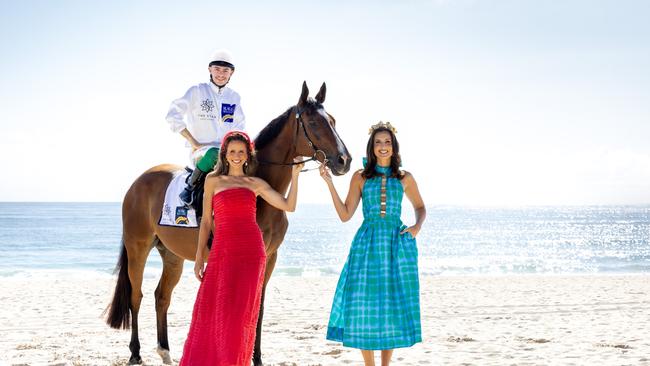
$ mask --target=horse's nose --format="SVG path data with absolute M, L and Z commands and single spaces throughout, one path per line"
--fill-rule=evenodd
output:
M 341 166 L 346 167 L 349 163 L 349 156 L 342 154 L 338 156 L 338 162 Z

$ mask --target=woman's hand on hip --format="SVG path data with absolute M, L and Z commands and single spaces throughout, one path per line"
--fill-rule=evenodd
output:
M 414 239 L 420 231 L 420 228 L 415 225 L 406 228 L 399 233 L 403 235 L 407 233 L 407 232 L 411 234 Z

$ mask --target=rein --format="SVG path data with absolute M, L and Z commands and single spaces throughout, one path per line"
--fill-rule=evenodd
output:
M 303 164 L 310 161 L 318 161 L 317 157 L 320 152 L 323 156 L 323 164 L 327 164 L 327 157 L 325 152 L 317 148 L 308 134 L 301 117 L 301 110 L 296 107 L 296 113 L 295 117 L 298 124 L 298 130 L 295 135 L 298 135 L 301 128 L 310 148 L 314 151 L 312 157 L 306 160 L 299 162 L 281 163 L 268 161 L 258 160 L 258 163 L 263 164 L 271 165 L 288 166 L 292 166 L 296 165 Z M 303 172 L 318 169 L 318 167 L 314 168 L 300 170 Z

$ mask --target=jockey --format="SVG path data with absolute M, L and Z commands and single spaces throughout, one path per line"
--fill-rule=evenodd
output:
M 193 86 L 180 98 L 173 101 L 166 118 L 173 132 L 180 133 L 187 141 L 187 146 L 191 147 L 190 159 L 192 164 L 195 168 L 186 181 L 187 185 L 180 195 L 181 200 L 188 206 L 193 204 L 193 191 L 213 168 L 218 158 L 219 148 L 224 135 L 231 130 L 245 130 L 245 118 L 240 101 L 240 95 L 232 89 L 226 86 L 235 69 L 231 53 L 223 48 L 214 52 L 209 60 L 208 70 L 210 74 L 210 81 Z

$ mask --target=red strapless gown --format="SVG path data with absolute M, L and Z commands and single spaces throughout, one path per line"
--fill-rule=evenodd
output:
M 231 188 L 213 195 L 213 207 L 215 226 L 214 238 L 203 280 L 198 291 L 188 336 L 184 346 L 183 355 L 179 366 L 237 366 L 250 365 L 255 338 L 266 259 L 265 249 L 260 229 L 256 221 L 256 196 L 251 190 L 244 188 Z

